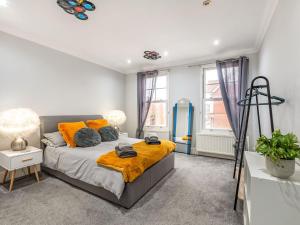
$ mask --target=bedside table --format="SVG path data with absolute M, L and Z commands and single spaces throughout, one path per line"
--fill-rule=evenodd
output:
M 127 132 L 120 132 L 119 134 L 119 138 L 128 138 L 128 136 L 129 136 Z
M 16 172 L 17 169 L 21 169 L 27 167 L 28 174 L 30 175 L 30 167 L 32 166 L 34 167 L 34 171 L 37 181 L 38 182 L 39 182 L 39 178 L 37 169 L 37 165 L 39 165 L 43 160 L 43 154 L 42 150 L 34 147 L 28 146 L 25 150 L 21 151 L 17 151 L 9 150 L 0 151 L 0 166 L 4 168 L 5 170 L 3 180 L 3 185 L 9 172 L 10 174 L 10 184 L 9 191 L 11 192 L 13 188 L 14 181 Z

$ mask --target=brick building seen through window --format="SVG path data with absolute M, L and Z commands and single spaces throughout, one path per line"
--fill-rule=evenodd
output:
M 204 129 L 224 129 L 229 130 L 231 129 L 227 116 L 221 93 L 220 86 L 219 82 L 216 68 L 207 68 L 209 69 L 204 69 L 204 105 Z
M 167 127 L 168 125 L 167 121 L 168 109 L 168 79 L 167 75 L 159 75 L 157 78 L 156 85 L 153 90 L 153 96 L 151 104 L 146 121 L 145 126 L 148 127 Z M 148 100 L 152 90 L 151 88 L 152 78 L 148 78 L 146 82 L 146 89 L 147 94 L 146 96 Z

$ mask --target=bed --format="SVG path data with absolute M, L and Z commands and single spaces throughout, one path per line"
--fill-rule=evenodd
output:
M 95 159 L 105 153 L 112 150 L 120 142 L 136 143 L 140 141 L 139 139 L 129 138 L 123 137 L 116 141 L 112 142 L 104 142 L 97 146 L 83 149 L 77 147 L 75 151 L 66 150 L 67 147 L 60 147 L 56 148 L 47 146 L 44 146 L 44 162 L 42 166 L 43 171 L 64 181 L 70 184 L 93 194 L 106 200 L 121 206 L 125 208 L 129 209 L 158 182 L 172 170 L 174 169 L 174 153 L 171 153 L 148 169 L 132 183 L 126 183 L 123 181 L 122 174 L 116 171 L 106 168 L 97 166 Z M 57 131 L 57 124 L 61 122 L 68 122 L 85 121 L 91 119 L 97 119 L 102 117 L 98 115 L 83 115 L 81 116 L 46 116 L 40 117 L 41 123 L 41 136 L 42 138 L 44 133 L 49 133 Z

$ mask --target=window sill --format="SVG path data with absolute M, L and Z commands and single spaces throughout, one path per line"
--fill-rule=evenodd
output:
M 203 130 L 199 132 L 198 131 L 197 135 L 201 135 L 214 136 L 219 136 L 230 137 L 234 137 L 234 135 L 232 131 L 228 130 Z
M 169 128 L 167 127 L 144 127 L 144 131 L 149 132 L 153 132 L 151 131 L 156 132 L 169 132 Z

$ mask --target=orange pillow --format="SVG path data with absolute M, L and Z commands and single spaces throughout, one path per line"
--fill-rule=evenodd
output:
M 109 125 L 108 121 L 105 119 L 100 119 L 96 120 L 87 120 L 86 123 L 88 127 L 94 129 L 98 131 L 101 128 Z
M 83 128 L 86 128 L 86 124 L 82 121 L 78 122 L 73 122 L 59 123 L 58 125 L 58 129 L 61 134 L 66 142 L 68 146 L 69 147 L 74 148 L 76 147 L 76 143 L 74 141 L 74 137 L 77 131 Z

